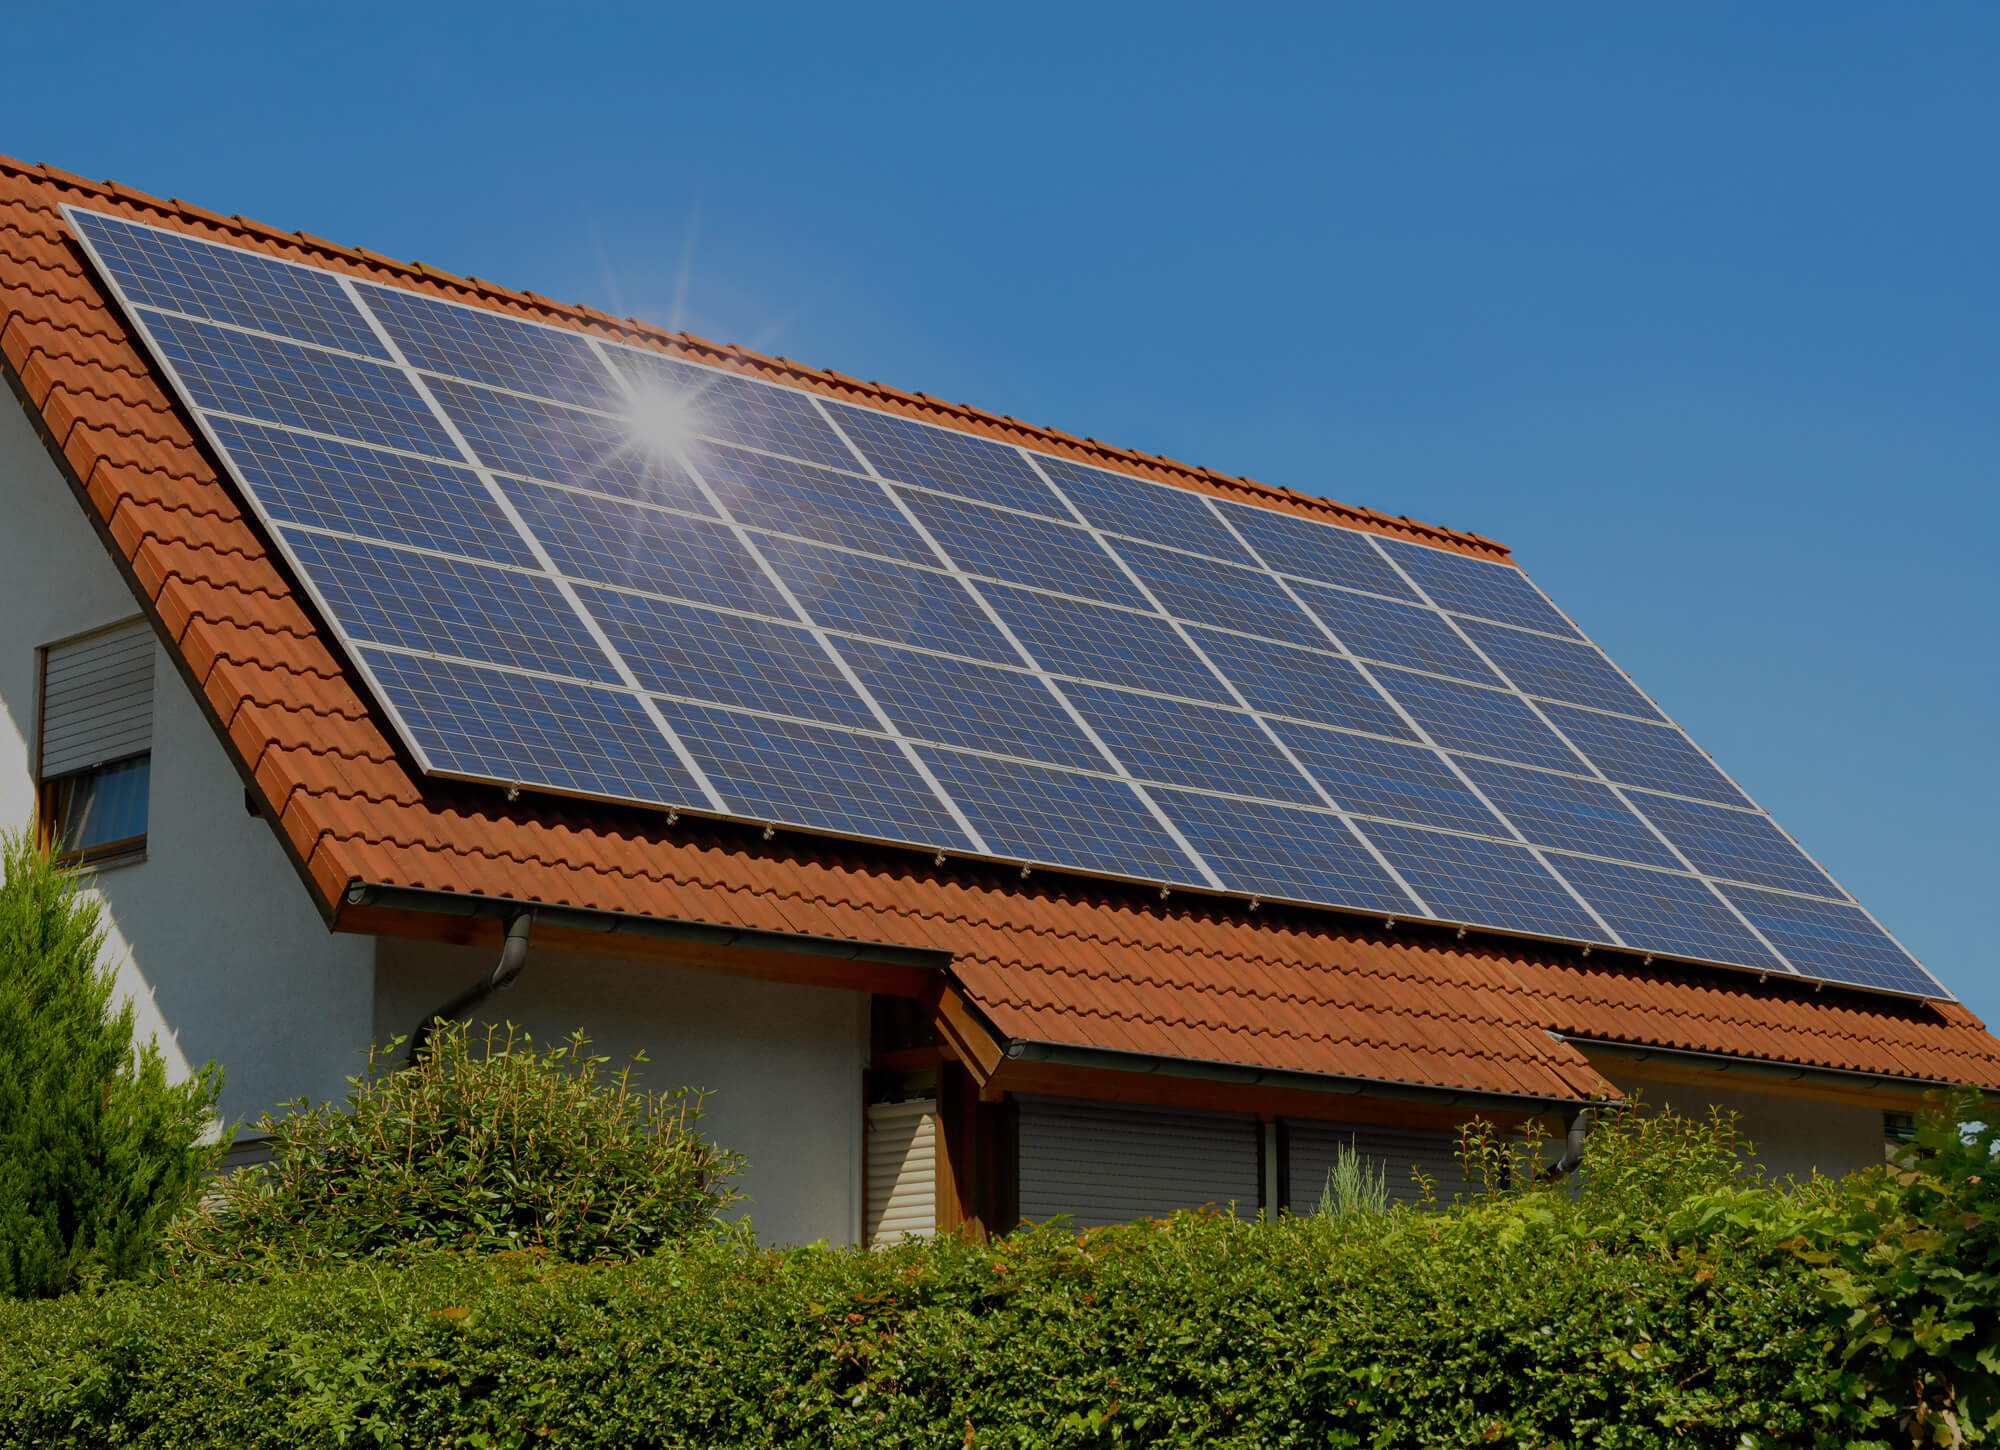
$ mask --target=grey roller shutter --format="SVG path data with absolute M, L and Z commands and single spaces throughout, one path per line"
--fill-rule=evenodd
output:
M 1075 1227 L 1095 1227 L 1169 1213 L 1177 1209 L 1235 1205 L 1240 1216 L 1254 1217 L 1259 1199 L 1257 1172 L 1260 1124 L 1250 1116 L 1159 1109 L 1051 1098 L 1024 1097 L 1019 1100 L 1018 1206 L 1022 1217 L 1036 1222 L 1067 1214 Z
M 1338 1124 L 1305 1120 L 1287 1120 L 1290 1179 L 1287 1204 L 1294 1213 L 1310 1213 L 1318 1206 L 1338 1149 L 1348 1146 L 1383 1170 L 1392 1201 L 1417 1204 L 1422 1194 L 1411 1170 L 1417 1169 L 1433 1180 L 1437 1202 L 1443 1204 L 1467 1191 L 1466 1177 L 1456 1157 L 1457 1134 L 1443 1130 Z
M 41 716 L 40 775 L 45 780 L 150 751 L 155 640 L 145 621 L 136 621 L 46 649 Z
M 867 1109 L 867 1130 L 865 1238 L 870 1245 L 894 1244 L 907 1234 L 930 1235 L 936 1230 L 936 1103 L 928 1100 L 873 1104 Z

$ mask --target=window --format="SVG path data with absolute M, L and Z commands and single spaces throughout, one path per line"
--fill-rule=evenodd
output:
M 150 763 L 154 641 L 149 626 L 136 620 L 43 648 L 37 749 L 39 792 L 38 824 L 45 843 L 57 845 L 65 862 L 96 864 L 142 855 L 146 842 Z

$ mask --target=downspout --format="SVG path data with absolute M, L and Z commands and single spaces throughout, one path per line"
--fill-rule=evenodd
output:
M 496 992 L 510 984 L 524 968 L 534 913 L 523 910 L 509 920 L 499 962 L 491 972 L 437 1008 L 413 1032 L 404 1063 L 405 1067 L 413 1066 L 436 1028 L 470 1011 Z
M 1591 1124 L 1592 1109 L 1586 1107 L 1578 1110 L 1569 1125 L 1564 1142 L 1564 1151 L 1554 1164 L 1542 1170 L 1538 1176 L 1541 1181 L 1550 1182 L 1564 1178 L 1578 1167 L 1582 1161 L 1585 1143 Z

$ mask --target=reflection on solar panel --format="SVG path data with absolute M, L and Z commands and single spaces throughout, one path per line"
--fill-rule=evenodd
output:
M 418 765 L 429 772 L 1206 890 L 1430 920 L 1931 996 L 1944 992 L 1513 566 L 1116 473 L 614 342 L 108 217 L 72 210 L 71 221 L 238 484 L 354 659 Z

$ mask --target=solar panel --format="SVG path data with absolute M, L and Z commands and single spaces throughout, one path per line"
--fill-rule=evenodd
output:
M 421 769 L 435 774 L 715 815 L 1042 866 L 1510 932 L 1928 996 L 1943 991 L 1512 565 L 1111 471 L 630 345 L 74 209 L 76 232 Z

